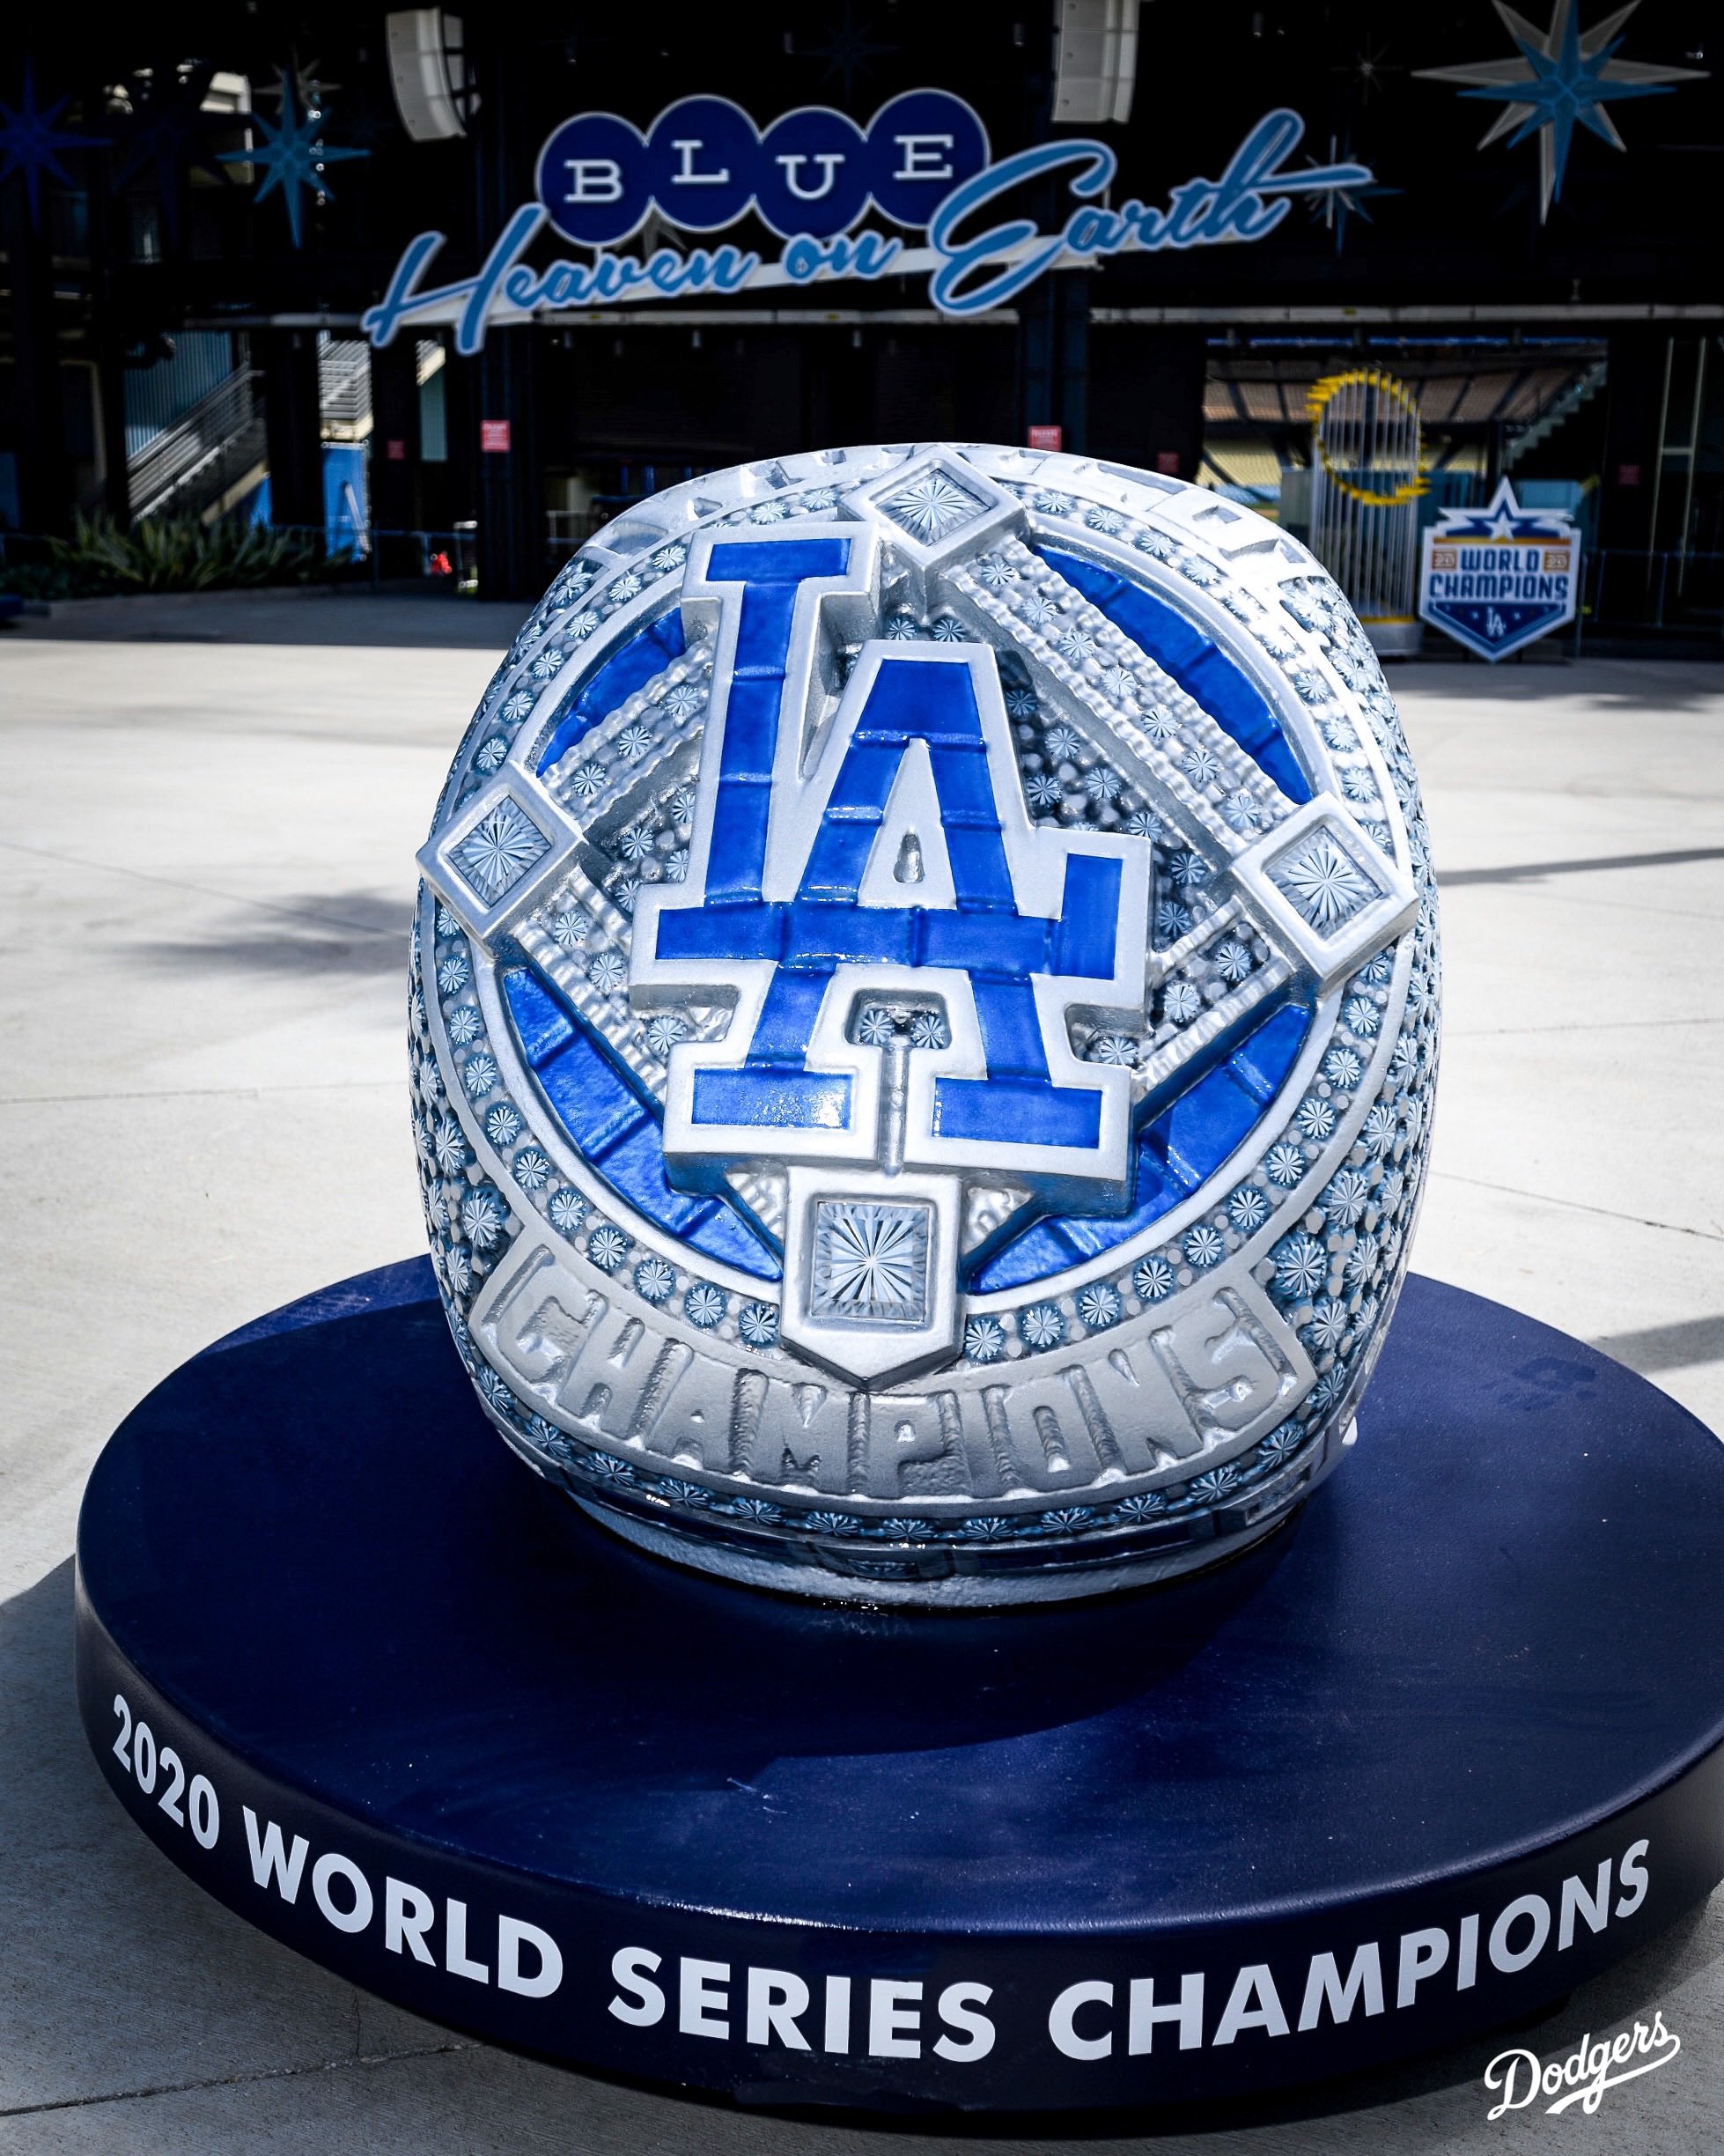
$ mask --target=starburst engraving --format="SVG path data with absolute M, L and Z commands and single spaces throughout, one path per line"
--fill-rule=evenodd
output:
M 1271 877 L 1307 921 L 1321 931 L 1330 932 L 1381 894 L 1352 859 L 1327 831 L 1318 831 L 1299 847 L 1274 864 Z
M 848 1200 L 821 1202 L 816 1212 L 811 1314 L 850 1322 L 920 1325 L 926 1318 L 929 1208 L 923 1205 Z
M 521 808 L 506 798 L 490 808 L 454 850 L 453 857 L 467 881 L 487 902 L 494 904 L 505 895 L 549 849 L 549 841 Z
M 880 498 L 880 507 L 912 536 L 927 544 L 935 543 L 981 513 L 984 503 L 938 469 L 925 471 L 899 490 Z

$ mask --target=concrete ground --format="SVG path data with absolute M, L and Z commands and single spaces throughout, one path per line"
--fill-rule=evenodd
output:
M 447 760 L 513 623 L 513 610 L 424 600 L 272 594 L 84 603 L 0 639 L 0 782 L 11 797 L 0 838 L 8 976 L 0 1096 L 13 1251 L 3 1311 L 7 1412 L 0 1442 L 0 2151 L 636 2152 L 673 2156 L 859 2156 L 880 2129 L 751 2117 L 573 2075 L 454 2037 L 335 1982 L 211 1903 L 139 1836 L 103 1788 L 74 1717 L 69 1683 L 70 1560 L 78 1492 L 106 1435 L 154 1381 L 212 1337 L 320 1283 L 420 1248 L 403 1087 L 403 977 L 411 864 Z M 1724 1429 L 1724 668 L 1610 662 L 1408 666 L 1394 676 L 1425 779 L 1444 894 L 1448 1010 L 1435 1168 L 1414 1263 L 1591 1340 Z M 1724 1896 L 1517 2040 L 1548 2056 L 1659 2007 L 1684 2049 L 1673 2066 L 1610 2093 L 1604 2120 L 1530 2111 L 1488 2123 L 1485 2042 L 1300 2103 L 1147 2130 L 1111 2121 L 1098 2146 L 1247 2152 L 1440 2151 L 1520 2145 L 1714 2150 L 1724 2122 Z M 898 2130 L 917 2154 L 1006 2141 Z

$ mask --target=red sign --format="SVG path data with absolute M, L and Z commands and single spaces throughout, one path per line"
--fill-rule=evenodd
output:
M 406 442 L 404 439 L 388 438 L 385 443 L 386 460 L 391 461 L 406 461 Z
M 1168 450 L 1157 451 L 1156 459 L 1156 469 L 1159 473 L 1177 476 L 1179 469 L 1179 456 L 1177 452 Z
M 1641 484 L 1641 465 L 1637 462 L 1619 464 L 1617 476 L 1618 485 L 1624 488 L 1638 488 Z
M 1063 427 L 1059 425 L 1030 425 L 1028 430 L 1028 447 L 1034 451 L 1059 452 L 1063 447 Z
M 496 420 L 481 420 L 481 453 L 507 454 L 511 447 L 511 422 L 506 419 Z

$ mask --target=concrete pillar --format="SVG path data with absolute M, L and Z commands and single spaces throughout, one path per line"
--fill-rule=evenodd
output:
M 538 415 L 547 333 L 534 325 L 494 330 L 475 363 L 453 358 L 450 365 L 477 367 L 480 499 L 479 559 L 481 592 L 486 597 L 530 601 L 540 596 L 549 579 L 552 564 L 547 543 L 546 493 Z M 507 449 L 483 448 L 485 424 L 499 422 L 508 428 Z
M 272 523 L 323 528 L 324 519 L 316 331 L 310 329 L 259 330 L 253 335 L 254 357 L 262 371 Z
M 404 335 L 371 357 L 372 430 L 370 440 L 369 484 L 372 522 L 377 533 L 404 534 L 421 525 L 418 479 L 421 453 L 416 342 L 411 335 Z M 385 577 L 410 575 L 418 572 L 418 543 L 400 537 L 384 536 L 377 540 L 379 572 Z
M 1092 272 L 1058 271 L 1042 277 L 1018 298 L 1019 440 L 1027 443 L 1031 426 L 1054 424 L 1062 429 L 1062 448 L 1080 454 L 1089 447 L 1090 296 L 1094 281 Z
M 546 497 L 538 407 L 549 332 L 531 324 L 491 329 L 476 359 L 451 358 L 476 388 L 471 444 L 458 447 L 452 433 L 451 455 L 476 457 L 479 579 L 483 596 L 527 601 L 541 595 L 553 565 L 547 542 Z M 534 118 L 542 59 L 497 16 L 468 11 L 468 41 L 486 92 L 476 115 L 472 165 L 477 228 L 487 236 L 497 233 L 518 203 L 531 197 L 538 135 Z M 481 436 L 487 422 L 507 425 L 508 447 L 484 451 Z
M 1597 542 L 1601 548 L 1615 550 L 1649 549 L 1653 543 L 1652 519 L 1655 480 L 1661 450 L 1660 428 L 1669 340 L 1661 331 L 1632 330 L 1610 336 L 1608 347 L 1606 394 L 1608 398 Z
M 1091 374 L 1089 449 L 1091 454 L 1189 481 L 1195 479 L 1202 456 L 1207 348 L 1202 327 L 1108 326 L 1095 334 Z
M 18 172 L 0 184 L 0 223 L 9 264 L 14 425 L 21 529 L 62 536 L 71 530 L 74 511 L 59 371 L 52 262 L 46 230 L 46 201 L 41 230 L 32 221 L 24 178 Z

